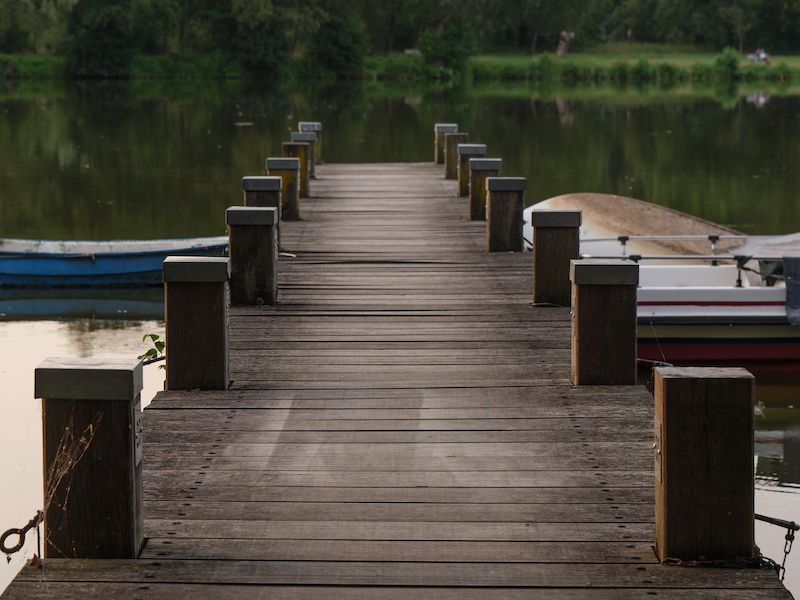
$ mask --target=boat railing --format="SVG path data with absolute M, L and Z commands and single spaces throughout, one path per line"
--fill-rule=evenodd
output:
M 727 261 L 735 263 L 738 271 L 736 287 L 742 287 L 742 271 L 752 272 L 762 277 L 766 280 L 780 281 L 784 279 L 782 275 L 775 273 L 766 274 L 745 265 L 753 260 L 761 263 L 776 262 L 781 263 L 785 257 L 776 257 L 732 254 L 690 255 L 647 255 L 641 254 L 619 255 L 595 255 L 583 253 L 579 256 L 583 259 L 624 260 L 638 263 L 644 261 L 709 261 L 712 266 L 716 266 L 721 262 Z
M 746 235 L 726 234 L 710 234 L 708 235 L 621 235 L 613 237 L 581 239 L 581 243 L 602 242 L 619 242 L 621 246 L 623 255 L 627 255 L 627 245 L 629 241 L 708 241 L 710 244 L 710 250 L 712 255 L 716 255 L 717 251 L 717 245 L 719 241 L 738 240 L 744 240 L 748 237 Z

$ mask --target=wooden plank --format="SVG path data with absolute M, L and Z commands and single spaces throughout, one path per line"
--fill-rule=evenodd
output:
M 157 470 L 149 469 L 144 474 L 146 482 L 169 477 L 177 486 L 190 485 L 197 480 L 216 485 L 264 486 L 269 485 L 283 486 L 408 488 L 406 487 L 489 487 L 493 488 L 548 487 L 578 488 L 600 486 L 602 490 L 617 487 L 653 486 L 653 470 L 639 471 L 634 470 L 534 471 L 442 471 L 348 471 L 326 472 L 312 471 L 302 472 L 257 470 L 253 471 L 213 470 L 206 464 L 189 473 L 184 469 L 166 468 Z
M 653 553 L 651 542 L 508 542 L 484 541 L 479 544 L 469 541 L 421 541 L 301 540 L 286 539 L 274 540 L 233 539 L 226 537 L 203 540 L 150 538 L 141 558 L 146 559 L 170 558 L 193 559 L 235 560 L 245 556 L 250 560 L 309 561 L 337 560 L 342 561 L 419 562 L 442 563 L 465 562 L 498 563 L 552 563 L 571 562 L 608 564 L 636 562 L 644 564 L 657 562 Z
M 218 584 L 261 585 L 277 584 L 288 585 L 361 585 L 474 587 L 478 586 L 531 587 L 613 588 L 637 588 L 641 589 L 674 588 L 694 589 L 735 587 L 740 589 L 755 588 L 782 590 L 782 585 L 772 572 L 756 570 L 692 569 L 670 568 L 654 564 L 492 563 L 453 563 L 296 561 L 202 560 L 175 560 L 163 559 L 150 559 L 109 561 L 51 560 L 44 572 L 35 568 L 26 568 L 19 575 L 19 580 L 58 582 L 79 581 L 156 583 L 174 581 L 185 583 L 214 582 Z
M 338 586 L 315 586 L 311 589 L 303 586 L 262 586 L 258 588 L 258 595 L 275 600 L 306 600 L 312 592 L 317 600 L 406 600 L 410 597 L 426 600 L 549 600 L 556 597 L 562 600 L 606 600 L 610 598 L 640 598 L 641 592 L 634 589 L 616 588 L 595 589 L 543 588 L 512 589 L 506 588 L 428 588 L 416 586 L 371 588 Z M 44 600 L 83 600 L 91 594 L 107 597 L 132 598 L 169 598 L 173 600 L 194 600 L 205 597 L 221 600 L 253 600 L 254 590 L 251 585 L 188 584 L 184 583 L 98 583 L 26 582 L 18 581 L 13 584 L 6 596 L 9 600 L 34 597 Z M 766 590 L 750 589 L 741 590 L 652 588 L 654 595 L 679 600 L 762 600 L 791 597 L 787 592 L 783 594 L 773 589 Z
M 219 519 L 226 518 L 241 520 L 318 520 L 443 522 L 470 522 L 482 520 L 501 522 L 560 522 L 565 521 L 579 523 L 649 522 L 653 520 L 652 506 L 639 504 L 575 504 L 569 505 L 523 504 L 369 503 L 332 503 L 309 502 L 303 503 L 269 502 L 217 502 L 192 498 L 181 502 L 152 500 L 145 502 L 146 515 L 153 518 Z
M 472 542 L 495 541 L 532 541 L 615 542 L 632 541 L 645 542 L 653 540 L 653 523 L 601 523 L 477 522 L 444 522 L 338 521 L 280 521 L 238 520 L 226 518 L 218 520 L 186 519 L 148 519 L 145 523 L 147 535 L 153 538 L 159 537 L 168 539 L 191 538 L 279 539 L 310 540 L 351 540 L 468 541 Z
M 651 487 L 603 488 L 599 487 L 579 488 L 494 488 L 461 487 L 439 488 L 376 488 L 277 486 L 272 485 L 258 486 L 229 485 L 217 486 L 196 478 L 186 485 L 177 485 L 164 477 L 150 482 L 145 488 L 145 499 L 152 500 L 178 499 L 182 500 L 192 497 L 212 498 L 219 502 L 235 501 L 326 502 L 374 502 L 459 503 L 488 504 L 497 503 L 516 504 L 631 503 L 641 503 L 653 506 L 654 496 Z M 202 494 L 195 493 L 202 488 Z

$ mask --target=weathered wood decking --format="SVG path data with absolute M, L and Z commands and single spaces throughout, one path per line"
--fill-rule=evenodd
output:
M 162 393 L 145 412 L 145 506 L 147 545 L 140 561 L 47 561 L 44 570 L 25 569 L 7 592 L 9 598 L 268 598 L 562 598 L 790 598 L 773 573 L 660 567 L 653 554 L 652 400 L 643 388 L 574 388 L 569 385 L 569 310 L 531 307 L 530 253 L 486 255 L 483 248 L 483 224 L 467 222 L 466 200 L 455 198 L 455 182 L 442 180 L 440 168 L 429 164 L 323 165 L 302 210 L 305 221 L 283 224 L 283 249 L 297 256 L 280 260 L 281 306 L 231 310 L 232 390 L 224 392 Z

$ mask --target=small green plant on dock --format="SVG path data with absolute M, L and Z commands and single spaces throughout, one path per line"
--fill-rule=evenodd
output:
M 152 346 L 147 351 L 137 357 L 139 359 L 145 361 L 145 364 L 150 364 L 154 362 L 160 361 L 166 358 L 165 352 L 166 342 L 162 340 L 159 335 L 150 333 L 143 336 L 143 342 L 151 341 Z M 159 368 L 165 368 L 165 365 L 160 365 Z

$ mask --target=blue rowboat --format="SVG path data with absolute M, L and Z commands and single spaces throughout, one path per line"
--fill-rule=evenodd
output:
M 224 235 L 214 237 L 153 240 L 115 241 L 49 241 L 0 238 L 0 287 L 19 287 L 40 288 L 63 287 L 134 286 L 157 285 L 162 282 L 162 264 L 165 257 L 175 255 L 210 256 L 224 256 L 227 251 L 228 238 Z

